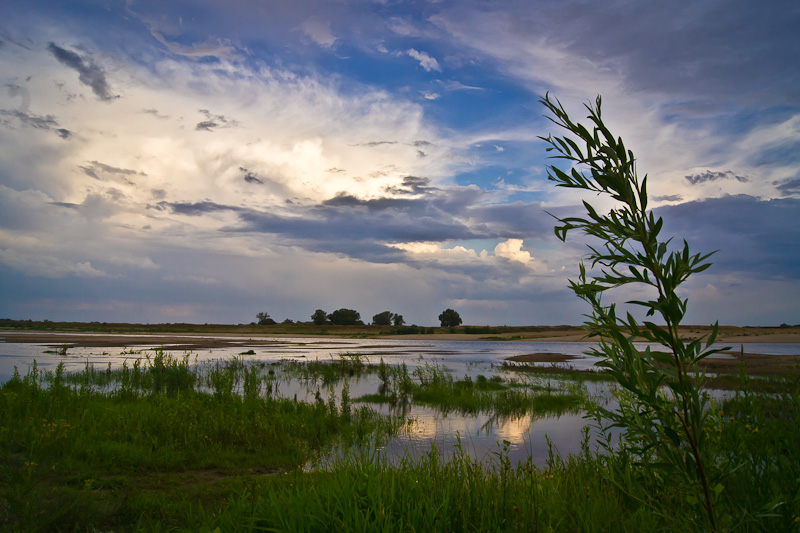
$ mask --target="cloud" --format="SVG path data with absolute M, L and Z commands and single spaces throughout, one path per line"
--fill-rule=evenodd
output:
M 243 167 L 240 167 L 239 170 L 245 174 L 243 178 L 245 182 L 250 183 L 262 185 L 264 182 L 258 178 L 256 174 Z
M 176 214 L 194 216 L 200 216 L 205 214 L 223 211 L 236 211 L 238 208 L 231 206 L 222 205 L 209 201 L 189 203 L 181 202 L 169 202 L 163 201 L 156 204 L 159 209 L 167 208 Z
M 774 184 L 779 191 L 785 196 L 800 194 L 800 177 L 795 177 L 797 178 L 788 179 L 776 182 Z
M 474 91 L 479 92 L 487 90 L 481 87 L 475 86 L 466 85 L 458 81 L 454 80 L 449 80 L 442 82 L 442 83 L 445 88 L 450 91 Z
M 90 261 L 71 263 L 67 263 L 61 258 L 50 255 L 36 253 L 32 254 L 23 253 L 17 250 L 0 248 L 0 263 L 24 273 L 28 276 L 50 278 L 81 277 L 89 278 L 106 277 L 106 273 L 93 267 Z
M 239 122 L 234 119 L 227 118 L 223 115 L 216 115 L 205 109 L 200 109 L 199 112 L 205 116 L 207 119 L 196 124 L 196 130 L 201 131 L 214 131 L 215 128 L 231 128 L 239 126 Z
M 425 194 L 434 190 L 431 186 L 430 180 L 431 179 L 413 176 L 407 176 L 403 178 L 401 185 L 385 187 L 385 191 L 390 194 L 400 196 Z
M 714 172 L 707 170 L 706 172 L 699 174 L 686 175 L 685 178 L 691 185 L 695 185 L 711 181 L 727 179 L 733 179 L 741 183 L 746 183 L 750 180 L 746 177 L 734 174 L 732 171 L 718 171 Z
M 653 201 L 658 202 L 679 202 L 683 200 L 683 197 L 680 195 L 664 195 L 660 196 L 652 196 Z
M 197 123 L 195 129 L 199 131 L 213 131 L 213 128 L 217 127 L 219 125 L 215 122 L 211 121 L 202 121 L 198 123 Z
M 165 46 L 173 54 L 196 59 L 208 57 L 214 57 L 220 59 L 235 59 L 240 57 L 236 47 L 226 41 L 209 37 L 207 41 L 203 43 L 197 43 L 187 46 L 172 42 L 166 39 L 162 34 L 157 31 L 151 31 L 153 37 Z
M 128 169 L 119 168 L 101 163 L 97 161 L 91 161 L 88 166 L 79 166 L 80 169 L 87 175 L 97 180 L 105 180 L 107 175 L 111 175 L 111 179 L 120 179 L 129 184 L 133 185 L 135 183 L 126 177 L 135 175 L 142 176 L 146 176 L 146 173 L 139 171 Z
M 109 101 L 119 97 L 111 94 L 111 89 L 106 79 L 105 70 L 91 60 L 83 57 L 74 52 L 62 48 L 52 42 L 48 45 L 48 49 L 57 60 L 62 64 L 79 72 L 79 79 L 82 83 L 91 88 L 94 93 L 100 100 Z
M 72 132 L 67 129 L 59 127 L 59 123 L 53 115 L 40 116 L 33 113 L 16 110 L 0 110 L 0 115 L 10 116 L 16 118 L 25 124 L 34 128 L 51 131 L 63 139 L 68 139 L 72 136 Z
M 151 109 L 142 109 L 142 113 L 148 114 L 162 120 L 167 120 L 171 117 L 168 115 L 164 115 L 160 113 L 157 109 L 149 108 Z
M 330 49 L 336 45 L 337 39 L 331 31 L 329 23 L 324 23 L 317 20 L 309 20 L 304 22 L 301 27 L 305 35 L 321 47 Z
M 8 87 L 8 95 L 11 97 L 20 97 L 20 104 L 18 108 L 20 112 L 26 112 L 30 105 L 31 101 L 30 92 L 25 88 L 13 83 L 10 83 L 5 85 Z
M 441 68 L 437 60 L 429 55 L 428 53 L 411 48 L 406 51 L 406 54 L 410 57 L 418 61 L 425 70 L 429 72 L 434 71 L 441 72 Z
M 800 200 L 790 198 L 765 200 L 745 195 L 737 195 L 688 202 L 657 208 L 656 213 L 664 218 L 664 236 L 675 235 L 687 240 L 694 252 L 709 252 L 719 250 L 710 260 L 715 264 L 710 271 L 714 276 L 746 272 L 755 279 L 800 279 L 800 271 L 795 266 L 800 263 L 800 249 L 794 244 L 800 242 L 800 227 L 796 222 L 800 217 Z
M 522 250 L 523 243 L 523 239 L 509 239 L 498 244 L 495 248 L 494 252 L 496 256 L 526 264 L 532 263 L 534 259 L 528 251 Z

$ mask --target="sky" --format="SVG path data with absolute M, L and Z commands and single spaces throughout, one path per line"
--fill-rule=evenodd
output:
M 308 321 L 315 310 L 357 309 L 366 323 L 383 310 L 402 314 L 407 324 L 437 325 L 439 312 L 452 307 L 471 325 L 552 325 L 581 323 L 588 309 L 567 288 L 587 254 L 587 239 L 572 233 L 564 244 L 553 236 L 554 217 L 580 214 L 583 198 L 610 209 L 604 200 L 555 186 L 547 178 L 548 155 L 540 136 L 560 134 L 538 100 L 547 93 L 559 99 L 575 120 L 586 116 L 583 106 L 602 94 L 604 121 L 636 155 L 639 175 L 647 174 L 651 208 L 664 219 L 664 233 L 700 252 L 717 251 L 710 269 L 689 279 L 680 294 L 689 299 L 688 324 L 761 325 L 800 324 L 800 5 L 796 1 L 678 0 L 673 2 L 545 0 L 457 1 L 348 0 L 40 1 L 5 0 L 0 7 L 0 318 L 126 322 L 250 323 L 260 311 L 280 320 Z M 621 302 L 637 294 L 634 288 L 614 296 Z

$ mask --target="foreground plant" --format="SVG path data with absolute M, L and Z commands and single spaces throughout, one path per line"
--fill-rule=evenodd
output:
M 587 105 L 589 126 L 573 122 L 559 101 L 547 95 L 540 101 L 550 112 L 550 120 L 576 137 L 541 137 L 555 154 L 554 158 L 568 161 L 572 167 L 568 172 L 551 165 L 547 176 L 560 187 L 579 189 L 607 196 L 618 203 L 606 214 L 584 200 L 585 216 L 560 218 L 554 234 L 564 242 L 572 229 L 601 240 L 600 246 L 589 245 L 590 275 L 584 263 L 580 265 L 579 281 L 569 281 L 572 291 L 592 307 L 586 323 L 590 336 L 599 340 L 598 345 L 587 354 L 603 358 L 600 363 L 626 391 L 620 394 L 620 409 L 612 412 L 599 406 L 594 413 L 611 423 L 605 428 L 620 427 L 627 430 L 627 437 L 622 444 L 626 452 L 660 472 L 655 482 L 687 484 L 687 502 L 701 505 L 711 530 L 719 530 L 717 500 L 724 487 L 708 471 L 714 460 L 706 441 L 706 428 L 714 425 L 708 397 L 702 390 L 703 374 L 698 371 L 698 361 L 719 350 L 711 348 L 717 333 L 717 324 L 708 338 L 684 342 L 677 329 L 686 315 L 687 300 L 678 297 L 678 289 L 691 275 L 707 269 L 709 254 L 692 254 L 686 241 L 676 249 L 660 237 L 663 221 L 648 210 L 647 177 L 640 181 L 636 171 L 634 154 L 606 128 L 601 116 L 601 97 L 593 106 Z M 607 290 L 627 285 L 645 286 L 652 295 L 650 300 L 629 302 L 655 319 L 639 322 L 630 312 L 619 318 L 615 305 L 604 305 L 600 298 Z M 642 353 L 633 345 L 636 338 L 663 346 L 666 352 L 646 350 Z

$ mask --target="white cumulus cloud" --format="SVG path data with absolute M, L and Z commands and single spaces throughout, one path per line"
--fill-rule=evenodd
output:
M 424 51 L 418 51 L 412 48 L 406 51 L 406 54 L 414 59 L 416 59 L 425 70 L 429 72 L 434 71 L 440 72 L 441 68 L 437 60 Z

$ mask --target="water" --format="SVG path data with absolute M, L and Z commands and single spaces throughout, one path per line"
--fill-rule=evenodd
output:
M 270 341 L 270 345 L 251 347 L 255 354 L 242 356 L 248 361 L 327 360 L 346 354 L 360 354 L 372 363 L 405 364 L 412 370 L 422 364 L 435 363 L 447 368 L 455 378 L 487 376 L 503 373 L 502 364 L 508 357 L 534 353 L 558 353 L 579 356 L 591 346 L 584 342 L 474 341 L 386 339 L 294 338 L 261 336 L 251 338 L 260 341 Z M 433 442 L 446 455 L 460 439 L 463 448 L 475 458 L 491 460 L 505 442 L 511 461 L 525 461 L 530 455 L 536 464 L 543 464 L 549 455 L 551 443 L 557 453 L 564 456 L 580 452 L 584 428 L 589 423 L 582 412 L 567 415 L 536 417 L 531 415 L 497 420 L 486 414 L 473 415 L 449 414 L 423 406 L 410 406 L 403 414 L 413 420 L 407 435 L 386 444 L 382 449 L 390 455 L 425 454 Z M 65 356 L 44 352 L 59 344 L 59 334 L 52 334 L 52 342 L 47 344 L 0 343 L 0 383 L 12 377 L 15 365 L 23 376 L 36 359 L 39 370 L 53 370 L 63 361 L 66 371 L 82 371 L 88 362 L 98 368 L 119 368 L 126 359 L 128 364 L 153 352 L 159 346 L 145 346 L 129 348 L 70 348 Z M 332 393 L 341 399 L 342 383 L 332 388 L 293 379 L 279 378 L 278 394 L 287 398 L 295 397 L 301 401 L 313 401 L 318 390 L 325 400 Z M 227 361 L 250 348 L 245 345 L 188 352 L 173 351 L 174 356 L 188 353 L 192 362 Z M 745 348 L 749 353 L 800 354 L 800 344 L 749 343 Z M 350 398 L 377 392 L 380 382 L 376 374 L 350 379 Z M 601 401 L 609 401 L 608 384 L 587 382 L 588 393 Z M 554 365 L 581 369 L 591 368 L 596 360 L 587 356 Z M 380 405 L 372 407 L 386 414 L 390 413 L 390 406 Z M 590 439 L 594 442 L 597 436 L 597 428 L 589 428 Z M 562 382 L 552 381 L 555 387 L 565 386 Z M 732 349 L 738 351 L 741 345 L 729 344 Z M 198 338 L 187 336 L 187 343 Z

